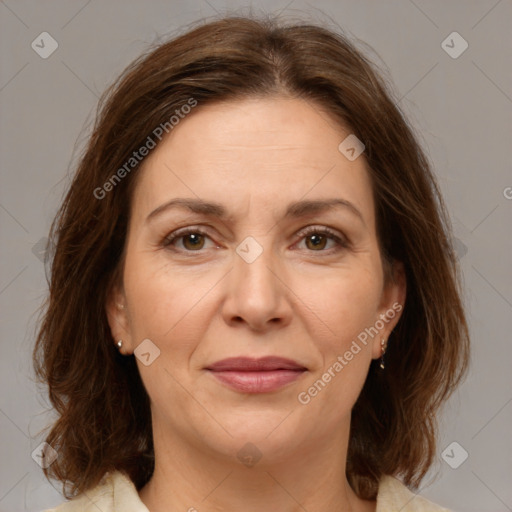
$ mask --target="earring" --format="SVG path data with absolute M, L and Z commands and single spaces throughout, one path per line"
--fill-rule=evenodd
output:
M 117 343 L 118 348 L 121 349 L 123 342 L 122 340 L 119 340 Z
M 122 304 L 120 304 L 118 303 L 117 305 L 119 309 L 123 309 L 126 307 Z
M 387 339 L 383 338 L 381 340 L 381 348 L 382 352 L 380 360 L 380 368 L 383 369 L 385 368 L 384 363 L 384 356 L 386 349 L 386 340 Z

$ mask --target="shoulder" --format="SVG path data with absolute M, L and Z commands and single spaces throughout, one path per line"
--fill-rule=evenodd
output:
M 48 509 L 42 512 L 98 512 L 99 509 L 103 512 L 149 512 L 140 499 L 133 483 L 124 473 L 116 471 L 117 472 L 107 473 L 96 487 L 88 491 L 83 493 L 71 500 L 63 503 L 57 507 L 52 509 Z
M 377 505 L 376 512 L 394 512 L 399 510 L 402 512 L 452 512 L 449 509 L 442 507 L 411 491 L 401 482 L 396 478 L 389 475 L 383 475 L 380 481 L 377 499 Z

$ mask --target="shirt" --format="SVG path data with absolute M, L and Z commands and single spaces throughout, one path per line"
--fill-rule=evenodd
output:
M 150 512 L 141 500 L 134 484 L 124 473 L 117 471 L 112 473 L 107 473 L 96 487 L 62 504 L 56 508 L 48 509 L 42 512 Z M 395 477 L 385 475 L 380 479 L 377 499 L 376 512 L 453 512 L 448 509 L 441 507 L 422 497 L 413 493 Z

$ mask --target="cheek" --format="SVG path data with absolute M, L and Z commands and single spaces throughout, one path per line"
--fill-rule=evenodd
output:
M 134 253 L 126 259 L 124 277 L 125 292 L 129 300 L 131 333 L 135 344 L 146 338 L 150 339 L 161 348 L 186 351 L 192 349 L 194 344 L 207 324 L 196 316 L 204 309 L 205 299 L 220 277 L 211 272 L 193 273 L 188 269 L 173 270 L 170 266 L 162 262 L 161 255 L 142 253 Z M 170 346 L 170 341 L 178 339 L 181 343 Z
M 307 306 L 316 314 L 314 322 L 310 327 L 315 347 L 319 354 L 319 363 L 301 390 L 302 394 L 299 398 L 300 404 L 308 404 L 308 409 L 313 415 L 317 414 L 322 415 L 327 423 L 336 422 L 349 413 L 359 394 L 365 381 L 372 356 L 372 343 L 375 335 L 370 330 L 378 318 L 377 313 L 380 297 L 380 274 L 374 271 L 352 268 L 351 271 L 339 272 L 337 278 L 326 280 L 321 288 L 310 288 Z M 327 416 L 325 410 L 331 411 Z
M 315 329 L 317 342 L 323 344 L 322 351 L 332 355 L 333 351 L 344 351 L 346 346 L 362 332 L 375 323 L 380 300 L 381 286 L 381 277 L 379 273 L 369 268 L 347 268 L 331 274 L 314 286 L 307 282 L 302 282 L 303 296 L 308 297 L 303 303 L 315 313 L 314 320 L 317 325 Z

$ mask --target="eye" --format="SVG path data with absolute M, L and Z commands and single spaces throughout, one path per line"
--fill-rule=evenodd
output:
M 320 227 L 310 226 L 298 234 L 302 237 L 301 241 L 304 240 L 307 248 L 314 252 L 331 252 L 331 249 L 337 251 L 343 248 L 347 248 L 349 244 L 347 240 L 336 232 L 326 227 Z M 328 241 L 334 242 L 335 247 L 328 248 L 328 250 L 325 250 Z
M 198 228 L 188 228 L 181 230 L 179 230 L 166 237 L 163 243 L 164 247 L 176 246 L 176 242 L 182 239 L 182 247 L 178 249 L 188 252 L 197 252 L 204 248 L 205 242 L 205 238 L 209 238 L 206 232 Z
M 299 233 L 299 237 L 306 242 L 306 247 L 312 252 L 334 252 L 349 247 L 349 242 L 341 235 L 327 227 L 322 227 L 310 226 Z M 211 239 L 206 232 L 199 228 L 190 227 L 175 231 L 165 238 L 162 245 L 167 248 L 171 246 L 179 251 L 188 252 L 199 252 L 205 248 L 205 243 L 206 239 Z M 334 247 L 325 249 L 329 241 L 334 243 Z M 176 247 L 181 242 L 181 247 Z

